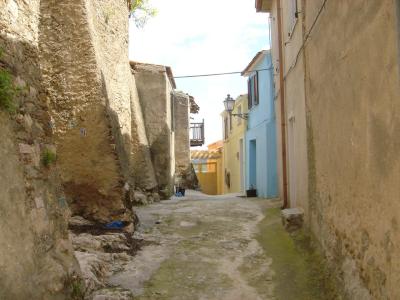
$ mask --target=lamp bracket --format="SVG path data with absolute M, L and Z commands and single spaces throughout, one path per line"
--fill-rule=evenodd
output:
M 247 120 L 248 118 L 248 113 L 237 114 L 231 113 L 232 116 L 234 116 Z

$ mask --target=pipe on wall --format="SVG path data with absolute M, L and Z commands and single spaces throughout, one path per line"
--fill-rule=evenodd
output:
M 286 124 L 285 101 L 284 70 L 283 55 L 282 42 L 283 38 L 282 33 L 282 14 L 281 1 L 277 0 L 277 19 L 278 41 L 279 69 L 280 94 L 281 122 L 281 132 L 282 154 L 282 169 L 283 191 L 283 209 L 288 208 L 288 188 L 287 165 L 287 160 L 286 137 Z

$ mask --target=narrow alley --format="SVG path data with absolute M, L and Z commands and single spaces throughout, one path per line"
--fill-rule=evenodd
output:
M 400 295 L 400 0 L 241 0 L 113 0 L 0 0 L 0 300 L 400 300 Z
M 134 237 L 147 241 L 132 261 L 125 266 L 123 271 L 115 274 L 108 279 L 108 285 L 129 290 L 138 299 L 251 299 L 337 299 L 328 278 L 324 278 L 318 256 L 309 249 L 302 248 L 301 243 L 302 237 L 292 238 L 282 227 L 279 208 L 281 204 L 279 200 L 251 199 L 242 198 L 232 195 L 210 196 L 190 190 L 188 197 L 174 199 L 137 209 L 141 224 Z

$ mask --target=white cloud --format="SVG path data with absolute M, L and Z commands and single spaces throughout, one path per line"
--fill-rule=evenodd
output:
M 158 9 L 158 15 L 149 21 L 145 28 L 140 30 L 136 29 L 132 21 L 130 28 L 130 59 L 140 61 L 171 66 L 175 76 L 210 73 L 237 71 L 242 71 L 259 50 L 269 48 L 268 33 L 268 15 L 255 13 L 254 0 L 152 0 L 152 5 Z M 206 125 L 206 142 L 211 143 L 222 138 L 222 128 L 219 114 L 223 109 L 222 102 L 228 92 L 234 97 L 246 92 L 246 79 L 237 75 L 187 79 L 176 79 L 178 88 L 194 96 L 201 109 L 196 119 L 205 119 Z

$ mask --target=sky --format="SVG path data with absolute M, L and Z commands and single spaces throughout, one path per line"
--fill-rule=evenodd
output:
M 270 48 L 269 38 L 268 15 L 263 13 L 255 13 L 254 0 L 150 0 L 152 6 L 158 10 L 157 15 L 149 20 L 143 29 L 137 29 L 132 20 L 130 21 L 129 52 L 130 59 L 141 62 L 171 66 L 174 76 L 180 76 L 241 71 L 246 67 L 258 51 Z M 176 79 L 177 89 L 193 95 L 200 108 L 199 114 L 193 115 L 195 121 L 205 120 L 205 133 L 206 145 L 222 139 L 222 123 L 220 115 L 224 108 L 223 101 L 229 93 L 234 98 L 247 92 L 247 79 L 237 74 L 232 75 L 196 78 Z

